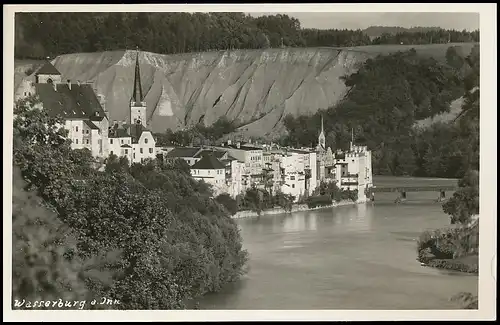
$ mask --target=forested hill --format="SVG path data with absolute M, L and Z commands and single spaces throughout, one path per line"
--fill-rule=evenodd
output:
M 435 59 L 419 57 L 414 50 L 386 55 L 367 60 L 359 70 L 343 78 L 349 90 L 346 96 L 339 104 L 310 116 L 286 117 L 284 122 L 289 134 L 282 140 L 284 145 L 309 145 L 316 144 L 321 115 L 324 119 L 327 146 L 334 148 L 347 148 L 353 129 L 356 143 L 367 145 L 373 152 L 373 167 L 376 174 L 452 177 L 461 177 L 469 169 L 479 170 L 479 46 L 475 46 L 469 55 L 465 55 L 452 46 L 448 49 L 446 55 L 446 64 L 439 64 Z M 426 128 L 414 128 L 415 122 L 449 111 L 451 101 L 463 95 L 463 104 L 461 112 L 450 122 L 441 122 Z
M 298 19 L 281 14 L 255 17 L 236 12 L 190 13 L 76 13 L 66 12 L 64 13 L 17 13 L 15 19 L 15 58 L 46 58 L 71 53 L 110 51 L 139 48 L 145 51 L 163 54 L 198 52 L 217 50 L 293 47 L 316 47 L 320 46 L 347 47 L 379 44 L 436 44 L 479 41 L 479 31 L 471 32 L 430 28 L 430 29 L 391 30 L 383 35 L 372 34 L 380 27 L 373 27 L 365 31 L 359 30 L 335 29 L 323 30 L 302 28 Z M 369 36 L 379 36 L 372 41 Z

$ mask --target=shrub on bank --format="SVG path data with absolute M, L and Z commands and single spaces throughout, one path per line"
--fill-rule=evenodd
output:
M 321 195 L 317 196 L 312 196 L 307 198 L 306 202 L 309 208 L 314 208 L 323 206 L 327 206 L 332 205 L 332 198 L 329 196 L 331 195 Z

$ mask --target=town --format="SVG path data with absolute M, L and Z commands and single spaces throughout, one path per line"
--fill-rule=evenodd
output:
M 340 190 L 358 191 L 358 202 L 366 202 L 368 190 L 373 187 L 371 153 L 366 146 L 356 146 L 353 138 L 347 150 L 338 149 L 334 152 L 330 147 L 326 148 L 324 127 L 322 118 L 318 138 L 318 145 L 314 148 L 301 148 L 281 147 L 274 143 L 233 142 L 229 140 L 217 145 L 205 145 L 197 147 L 158 147 L 146 117 L 147 106 L 141 86 L 139 52 L 137 52 L 133 90 L 130 102 L 130 113 L 128 121 L 110 121 L 104 97 L 97 94 L 90 83 L 74 83 L 70 80 L 64 82 L 60 73 L 49 61 L 35 73 L 35 82 L 25 81 L 20 90 L 18 98 L 36 93 L 42 105 L 52 115 L 63 115 L 65 122 L 64 126 L 68 131 L 72 149 L 88 148 L 93 156 L 103 160 L 112 155 L 127 157 L 129 163 L 136 163 L 159 157 L 168 161 L 182 159 L 189 165 L 193 178 L 211 185 L 215 196 L 226 192 L 233 198 L 253 187 L 264 189 L 274 193 L 280 192 L 291 195 L 296 202 L 313 194 L 321 182 L 335 182 Z

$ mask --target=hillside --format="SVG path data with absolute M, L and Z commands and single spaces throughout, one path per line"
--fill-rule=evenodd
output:
M 288 114 L 297 115 L 310 114 L 336 104 L 345 94 L 347 89 L 340 77 L 350 74 L 364 61 L 375 56 L 415 48 L 420 56 L 430 56 L 444 61 L 447 48 L 452 45 L 461 47 L 464 53 L 469 53 L 474 43 L 455 44 L 439 44 L 415 46 L 406 45 L 386 45 L 343 48 L 301 48 L 242 50 L 163 55 L 147 52 L 140 52 L 142 83 L 148 105 L 148 118 L 153 131 L 162 132 L 168 128 L 175 130 L 201 122 L 210 125 L 222 116 L 227 116 L 229 120 L 238 121 L 242 124 L 238 131 L 246 136 L 278 135 L 284 133 L 283 118 Z M 133 66 L 135 51 L 109 51 L 97 53 L 82 53 L 62 55 L 51 61 L 62 74 L 64 79 L 90 81 L 106 99 L 111 120 L 125 120 L 128 115 L 128 104 L 132 90 L 134 73 Z M 32 62 L 24 64 L 17 62 L 15 86 L 19 85 L 23 69 L 30 70 Z M 23 78 L 33 79 L 32 75 Z

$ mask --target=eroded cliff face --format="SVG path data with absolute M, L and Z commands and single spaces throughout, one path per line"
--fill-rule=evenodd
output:
M 380 50 L 320 48 L 291 48 L 287 49 L 243 50 L 167 55 L 144 52 L 139 54 L 143 92 L 148 106 L 148 124 L 156 132 L 162 132 L 168 128 L 175 130 L 201 122 L 210 125 L 223 115 L 242 124 L 237 132 L 249 136 L 276 136 L 284 131 L 282 120 L 288 114 L 309 114 L 336 104 L 345 94 L 347 90 L 340 77 L 352 73 L 368 58 L 380 54 Z M 59 56 L 52 62 L 61 73 L 63 80 L 92 82 L 100 95 L 104 95 L 111 120 L 129 120 L 129 102 L 132 94 L 136 51 L 114 51 L 112 52 L 67 54 Z M 392 46 L 390 52 L 404 49 Z M 438 50 L 444 54 L 447 47 Z

